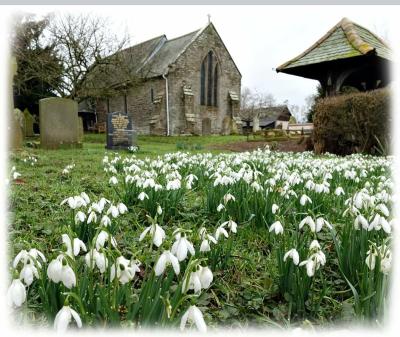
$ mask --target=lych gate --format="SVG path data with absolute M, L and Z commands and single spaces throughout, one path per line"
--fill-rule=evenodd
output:
M 341 91 L 342 87 L 347 86 L 354 87 L 360 91 L 366 91 L 384 87 L 390 83 L 390 74 L 389 69 L 391 61 L 391 51 L 384 41 L 368 30 L 344 18 L 319 40 L 304 52 L 298 56 L 278 67 L 276 71 L 312 79 L 319 81 L 323 89 L 326 96 L 331 96 L 335 95 Z

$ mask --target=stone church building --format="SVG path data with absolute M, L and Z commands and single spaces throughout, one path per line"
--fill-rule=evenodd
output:
M 228 134 L 234 132 L 241 132 L 241 121 L 238 115 L 240 104 L 241 74 L 213 24 L 209 23 L 204 28 L 170 40 L 164 35 L 154 38 L 121 51 L 130 54 L 131 65 L 136 75 L 140 79 L 133 85 L 127 86 L 120 96 L 97 99 L 96 104 L 96 114 L 99 122 L 105 121 L 107 113 L 116 111 L 125 112 L 132 117 L 135 131 L 139 134 L 166 135 L 195 134 L 199 135 L 216 134 Z

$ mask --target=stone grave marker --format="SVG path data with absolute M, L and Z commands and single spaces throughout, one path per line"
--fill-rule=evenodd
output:
M 24 136 L 26 137 L 30 137 L 34 136 L 33 125 L 34 121 L 34 117 L 30 114 L 29 110 L 27 108 L 23 111 L 24 119 Z
M 56 97 L 52 97 L 39 100 L 39 112 L 40 134 L 40 143 L 42 148 L 48 149 L 71 148 L 81 147 L 83 145 L 79 143 L 78 122 L 78 105 L 76 101 L 69 99 L 60 98 Z
M 22 147 L 23 137 L 23 133 L 15 114 L 13 107 L 14 102 L 13 101 L 13 78 L 17 71 L 17 65 L 16 58 L 12 57 L 10 60 L 10 66 L 11 70 L 8 74 L 8 96 L 9 100 L 8 107 L 8 112 L 9 116 L 7 128 L 7 134 L 9 141 L 8 148 L 13 150 L 18 149 Z
M 127 149 L 131 146 L 136 146 L 136 134 L 133 129 L 133 125 L 131 117 L 126 114 L 119 112 L 115 112 L 107 114 L 107 143 L 106 148 L 115 150 L 122 149 Z

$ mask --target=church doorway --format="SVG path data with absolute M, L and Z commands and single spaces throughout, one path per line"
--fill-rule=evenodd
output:
M 211 122 L 210 118 L 204 118 L 202 121 L 202 135 L 210 135 L 211 133 Z

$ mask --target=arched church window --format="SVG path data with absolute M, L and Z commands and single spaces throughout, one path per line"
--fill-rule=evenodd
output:
M 200 87 L 200 104 L 210 106 L 217 106 L 218 102 L 217 95 L 218 97 L 218 80 L 219 82 L 218 62 L 213 52 L 214 51 L 209 51 L 205 58 L 203 60 L 201 67 L 200 76 L 201 80 Z

